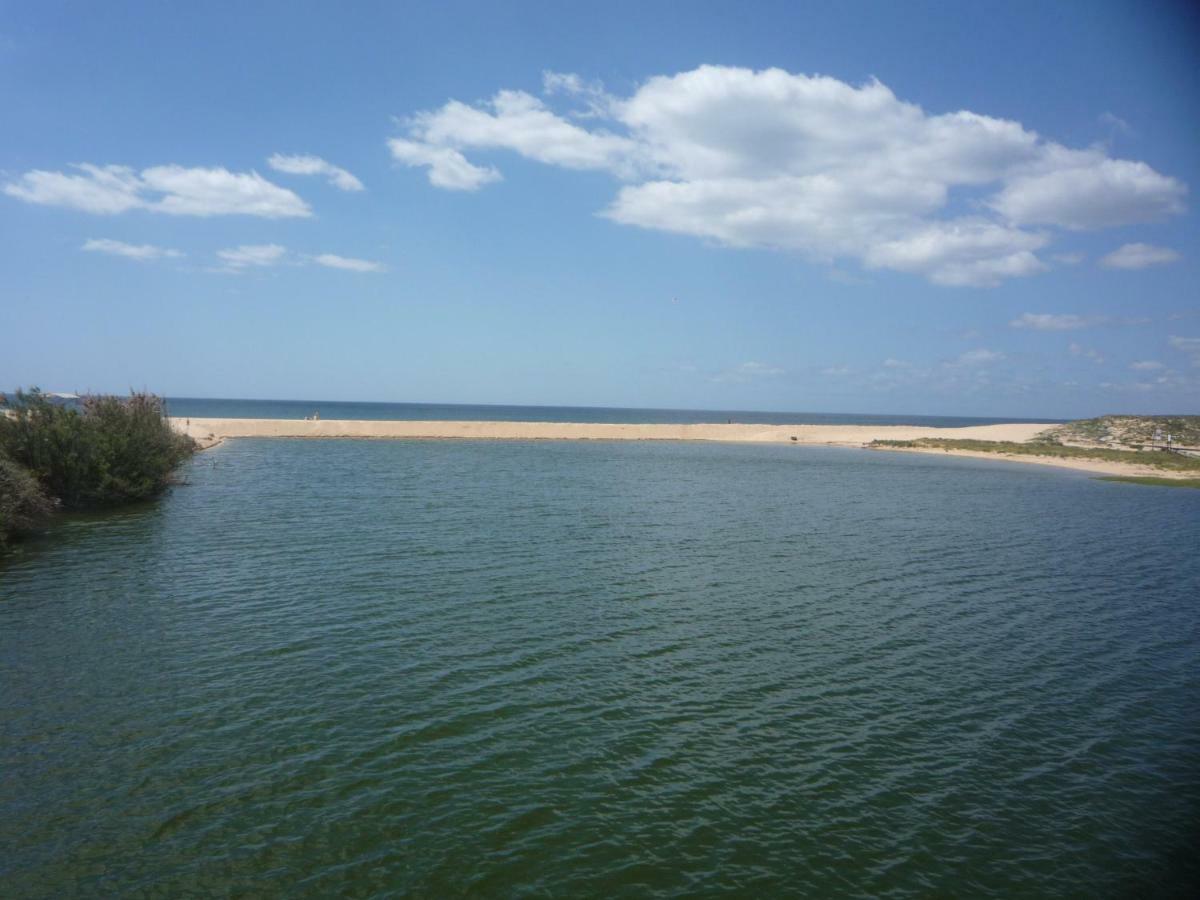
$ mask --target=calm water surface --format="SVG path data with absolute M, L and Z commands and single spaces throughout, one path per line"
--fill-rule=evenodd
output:
M 287 895 L 292 896 L 1143 896 L 1183 891 L 1194 876 L 1200 791 L 1200 492 L 1112 484 L 1037 466 L 836 449 L 693 444 L 236 440 L 196 459 L 185 485 L 160 503 L 117 515 L 71 519 L 0 565 L 0 894 L 6 897 Z

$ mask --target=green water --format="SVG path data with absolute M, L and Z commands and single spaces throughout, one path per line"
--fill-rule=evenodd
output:
M 1200 807 L 1200 493 L 1108 483 L 1036 466 L 847 450 L 688 444 L 239 440 L 196 458 L 186 487 L 133 512 L 68 520 L 0 565 L 0 892 L 3 897 L 349 896 L 1149 896 L 1187 892 Z

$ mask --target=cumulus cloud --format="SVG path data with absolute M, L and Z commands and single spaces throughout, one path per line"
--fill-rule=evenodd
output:
M 1141 243 L 1130 243 L 1123 246 L 1101 258 L 1100 265 L 1109 268 L 1132 269 L 1141 269 L 1149 266 L 1170 263 L 1178 260 L 1180 256 L 1177 252 L 1168 248 Z
M 345 257 L 333 254 L 326 253 L 312 257 L 313 261 L 320 265 L 327 267 L 357 272 L 386 272 L 386 266 L 377 262 L 361 259 Z
M 544 73 L 544 98 L 507 89 L 476 105 L 453 100 L 439 108 L 418 112 L 405 121 L 405 134 L 388 142 L 394 159 L 405 165 L 425 168 L 435 187 L 473 191 L 502 178 L 495 165 L 468 160 L 468 154 L 505 151 L 561 168 L 605 172 L 623 182 L 604 216 L 623 224 L 696 236 L 729 246 L 783 249 L 826 264 L 849 259 L 869 268 L 913 273 L 945 285 L 989 286 L 1045 269 L 1037 253 L 1054 239 L 1050 228 L 1080 229 L 1157 220 L 1182 211 L 1186 186 L 1140 162 L 1109 158 L 1101 149 L 1074 150 L 1047 140 L 1019 123 L 966 111 L 933 114 L 900 99 L 878 80 L 855 86 L 830 77 L 706 65 L 677 75 L 652 77 L 627 97 L 617 97 L 573 74 Z M 966 207 L 977 212 L 965 217 L 951 211 Z M 557 100 L 567 109 L 552 109 L 548 101 Z
M 272 266 L 282 262 L 287 252 L 285 247 L 277 244 L 264 244 L 262 245 L 243 245 L 236 247 L 217 251 L 217 256 L 226 266 L 236 270 L 244 269 L 250 267 L 261 267 Z
M 272 169 L 289 174 L 302 175 L 318 175 L 326 177 L 329 183 L 343 191 L 354 192 L 365 190 L 361 181 L 347 170 L 332 164 L 319 157 L 310 155 L 285 155 L 276 153 L 268 159 L 268 164 Z
M 1025 313 L 1009 323 L 1011 327 L 1023 329 L 1046 331 L 1055 331 L 1074 330 L 1087 327 L 1102 320 L 1098 317 L 1087 318 L 1073 314 L 1043 314 Z
M 115 215 L 135 208 L 173 215 L 209 216 L 220 215 L 248 215 L 268 218 L 305 217 L 312 215 L 308 205 L 297 195 L 264 179 L 257 172 L 237 173 L 221 168 L 187 168 L 175 165 L 155 166 L 136 172 L 130 167 L 116 165 L 98 166 L 86 163 L 73 166 L 74 173 L 34 170 L 3 186 L 4 193 L 29 203 L 70 208 L 96 214 Z
M 165 258 L 176 258 L 183 257 L 183 253 L 177 250 L 148 244 L 135 245 L 112 239 L 88 239 L 82 246 L 82 250 L 119 256 L 139 261 L 146 261 Z
M 394 159 L 407 165 L 427 167 L 429 182 L 437 187 L 450 190 L 474 191 L 488 183 L 501 180 L 502 176 L 495 168 L 472 165 L 459 150 L 397 138 L 393 138 L 387 143 Z
M 1091 229 L 1159 220 L 1183 212 L 1186 189 L 1180 181 L 1157 173 L 1145 163 L 1110 159 L 1096 150 L 1074 151 L 1057 148 L 1034 167 L 1034 172 L 1013 176 L 990 204 L 1013 223 L 1052 225 L 1075 230 Z

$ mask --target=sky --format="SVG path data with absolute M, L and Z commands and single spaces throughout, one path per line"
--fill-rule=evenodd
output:
M 0 3 L 0 386 L 83 392 L 148 389 L 167 396 L 613 406 L 1071 418 L 1118 412 L 1200 414 L 1200 227 L 1200 11 L 1189 2 L 763 3 L 65 3 Z

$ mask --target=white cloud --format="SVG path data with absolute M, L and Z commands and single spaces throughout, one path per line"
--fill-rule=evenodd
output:
M 1093 363 L 1101 364 L 1105 361 L 1104 357 L 1100 352 L 1093 348 L 1088 348 L 1076 343 L 1072 342 L 1068 348 L 1072 356 L 1080 357 L 1091 360 Z
M 581 99 L 586 103 L 587 110 L 573 110 L 572 115 L 577 118 L 611 117 L 619 101 L 607 92 L 600 81 L 587 82 L 576 73 L 563 73 L 543 71 L 543 92 L 550 96 L 559 94 Z
M 1161 175 L 1144 163 L 1110 159 L 1095 151 L 1069 151 L 1057 146 L 1031 173 L 1013 176 L 990 204 L 1013 223 L 1053 225 L 1076 230 L 1089 229 L 1160 220 L 1183 212 L 1186 187 L 1176 179 Z
M 955 222 L 932 225 L 898 240 L 883 242 L 870 249 L 865 258 L 866 265 L 926 274 L 935 283 L 952 286 L 995 286 L 1005 278 L 1035 274 L 1047 267 L 1031 252 L 1046 243 L 1045 237 L 980 221 L 961 220 Z
M 1161 362 L 1148 360 L 1146 361 L 1136 361 L 1130 364 L 1129 369 L 1137 371 L 1153 371 L 1162 369 L 1165 367 Z
M 752 380 L 779 376 L 786 373 L 783 368 L 755 361 L 747 361 L 733 368 L 712 377 L 711 381 L 721 383 L 744 383 Z
M 285 247 L 275 244 L 265 244 L 263 245 L 242 245 L 237 247 L 217 251 L 217 256 L 224 264 L 232 269 L 238 270 L 250 267 L 263 267 L 275 265 L 283 261 L 287 251 Z
M 184 255 L 181 251 L 148 244 L 135 245 L 111 239 L 89 239 L 81 246 L 84 251 L 99 252 L 119 256 L 140 261 L 145 261 L 164 258 L 178 258 Z
M 1168 248 L 1160 247 L 1142 243 L 1130 243 L 1122 246 L 1116 250 L 1101 258 L 1100 265 L 1109 268 L 1132 269 L 1140 269 L 1153 265 L 1170 263 L 1178 260 L 1180 256 L 1177 252 Z
M 1114 133 L 1120 133 L 1127 134 L 1132 133 L 1132 129 L 1128 122 L 1111 112 L 1107 111 L 1098 116 L 1098 121 L 1103 125 L 1107 127 Z
M 1171 336 L 1168 341 L 1170 347 L 1190 356 L 1193 367 L 1194 366 L 1200 367 L 1200 337 L 1191 337 Z
M 963 352 L 952 364 L 960 366 L 976 366 L 985 365 L 1001 361 L 1006 358 L 1005 353 L 982 348 Z
M 217 251 L 217 256 L 223 265 L 218 271 L 229 273 L 241 273 L 251 268 L 275 266 L 286 262 L 290 265 L 301 266 L 311 263 L 334 269 L 364 273 L 386 271 L 386 266 L 378 262 L 328 253 L 306 256 L 296 254 L 289 256 L 287 248 L 277 244 L 261 244 L 257 245 L 244 245 Z
M 218 215 L 249 215 L 270 218 L 311 216 L 311 211 L 305 202 L 295 194 L 264 179 L 257 172 L 235 173 L 222 168 L 186 168 L 175 165 L 150 167 L 138 173 L 126 166 L 81 164 L 73 166 L 80 174 L 34 170 L 3 186 L 4 193 L 30 203 L 71 208 L 95 214 L 116 214 L 136 208 L 173 215 L 209 216 Z
M 542 99 L 521 91 L 503 90 L 479 105 L 452 101 L 408 118 L 405 135 L 388 141 L 396 161 L 426 168 L 434 186 L 471 191 L 502 178 L 495 166 L 470 162 L 467 153 L 505 151 L 562 168 L 603 171 L 624 182 L 604 216 L 623 224 L 696 236 L 729 246 L 780 248 L 828 265 L 849 259 L 870 268 L 909 272 L 946 285 L 988 286 L 1045 269 L 1037 254 L 1054 236 L 1028 227 L 1090 228 L 1153 220 L 1182 211 L 1186 186 L 1140 162 L 1112 159 L 1098 149 L 1073 150 L 1048 141 L 1017 123 L 965 111 L 934 115 L 900 99 L 877 80 L 856 87 L 828 77 L 706 65 L 677 75 L 652 77 L 628 97 L 615 97 L 574 74 L 544 73 L 544 92 L 570 108 L 557 113 Z M 961 218 L 949 210 L 973 206 L 977 215 Z
M 330 184 L 344 191 L 355 192 L 365 190 L 361 181 L 347 170 L 332 164 L 319 157 L 310 155 L 285 155 L 276 153 L 268 159 L 268 164 L 272 169 L 289 174 L 302 175 L 321 175 L 326 177 Z
M 437 187 L 452 190 L 474 191 L 488 183 L 501 180 L 502 176 L 494 167 L 483 167 L 472 165 L 458 150 L 395 138 L 388 141 L 388 145 L 394 158 L 398 161 L 410 166 L 424 166 L 429 168 L 428 176 L 430 183 Z
M 911 363 L 903 360 L 889 357 L 883 361 L 883 366 L 886 368 L 898 369 L 911 367 Z
M 121 166 L 95 166 L 88 163 L 74 166 L 84 174 L 72 174 L 35 170 L 26 173 L 17 181 L 4 185 L 4 193 L 30 203 L 45 205 L 70 207 L 97 214 L 115 214 L 143 205 L 138 194 L 141 188 L 138 178 L 131 169 Z
M 839 377 L 851 374 L 853 370 L 846 366 L 832 366 L 820 370 L 820 374 L 832 377 Z
M 1025 329 L 1044 331 L 1058 331 L 1082 329 L 1104 320 L 1100 317 L 1093 317 L 1087 318 L 1073 314 L 1043 314 L 1025 313 L 1009 323 L 1011 327 Z
M 386 272 L 386 266 L 381 263 L 362 259 L 344 257 L 333 254 L 326 253 L 312 257 L 313 261 L 320 265 L 333 268 L 358 272 Z
M 630 171 L 640 149 L 635 141 L 600 130 L 591 131 L 567 121 L 549 110 L 541 100 L 525 92 L 501 90 L 482 109 L 453 100 L 438 110 L 418 113 L 408 122 L 410 138 L 420 145 L 432 148 L 492 148 L 512 150 L 530 159 L 571 169 Z M 420 165 L 398 154 L 393 140 L 392 153 L 402 162 Z

